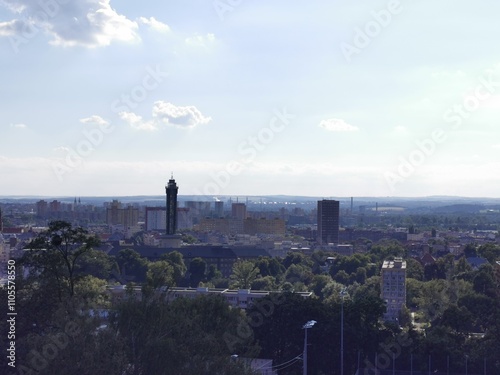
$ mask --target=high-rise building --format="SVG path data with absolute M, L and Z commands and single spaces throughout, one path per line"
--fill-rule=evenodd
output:
M 317 202 L 317 239 L 318 243 L 326 245 L 330 243 L 339 243 L 339 201 L 333 200 L 322 200 Z
M 145 223 L 146 231 L 163 231 L 166 227 L 166 207 L 145 207 Z
M 166 235 L 175 235 L 177 228 L 177 200 L 178 188 L 174 179 L 172 175 L 166 187 Z
M 215 211 L 214 215 L 216 218 L 220 218 L 224 216 L 224 202 L 222 201 L 215 201 L 214 204 L 214 211 Z
M 233 219 L 241 220 L 245 220 L 247 217 L 247 213 L 246 204 L 244 203 L 232 203 L 232 208 L 231 206 L 232 213 L 231 215 Z
M 402 258 L 397 257 L 393 260 L 387 260 L 383 262 L 381 273 L 381 298 L 385 301 L 387 309 L 383 319 L 387 320 L 396 321 L 399 317 L 400 312 L 406 302 L 406 261 L 403 261 Z
M 134 207 L 130 206 L 123 208 L 120 202 L 114 199 L 106 210 L 106 221 L 108 225 L 122 225 L 125 229 L 130 228 L 136 226 L 139 220 L 139 209 Z

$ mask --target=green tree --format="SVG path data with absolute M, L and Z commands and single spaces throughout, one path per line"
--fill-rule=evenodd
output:
M 164 287 L 170 287 L 175 284 L 174 279 L 174 269 L 169 262 L 165 261 L 156 261 L 148 264 L 148 269 L 146 278 L 147 280 L 147 285 L 154 290 Z
M 57 294 L 61 302 L 65 294 L 73 297 L 76 281 L 82 275 L 78 275 L 77 271 L 79 267 L 79 263 L 85 254 L 89 252 L 100 243 L 97 237 L 90 235 L 87 231 L 80 227 L 73 228 L 71 224 L 63 221 L 56 221 L 49 223 L 48 229 L 42 232 L 27 245 L 28 250 L 21 260 L 21 264 L 28 266 L 32 274 L 37 274 L 39 277 L 52 280 Z
M 260 270 L 253 262 L 240 260 L 235 262 L 233 266 L 233 271 L 230 278 L 233 282 L 232 287 L 236 288 L 245 289 L 249 289 L 254 281 L 258 278 Z
M 199 283 L 205 281 L 206 277 L 207 263 L 202 258 L 199 257 L 192 259 L 189 265 L 190 281 L 190 287 L 198 287 Z
M 260 256 L 255 263 L 259 270 L 262 277 L 269 276 L 278 277 L 282 275 L 286 270 L 284 266 L 277 260 L 279 259 L 273 258 Z
M 148 267 L 148 263 L 147 259 L 143 258 L 139 253 L 131 249 L 124 249 L 119 251 L 116 257 L 116 261 L 120 269 L 122 276 L 127 280 L 128 280 L 140 283 L 144 282 L 146 279 L 146 275 Z
M 480 246 L 477 251 L 478 255 L 482 257 L 487 259 L 491 264 L 495 264 L 496 261 L 500 260 L 500 246 L 496 244 L 489 243 Z
M 250 375 L 255 373 L 245 368 L 244 363 L 230 360 L 232 355 L 237 353 L 238 348 L 228 345 L 228 335 L 237 333 L 245 318 L 240 310 L 231 308 L 221 296 L 201 296 L 193 299 L 181 298 L 168 303 L 163 300 L 143 301 L 126 301 L 118 307 L 111 320 L 113 329 L 123 338 L 127 349 L 126 351 L 133 375 L 146 374 L 168 375 L 172 374 L 181 375 L 203 374 L 226 375 Z M 243 346 L 249 350 L 251 337 L 243 338 L 239 337 Z
M 261 277 L 257 278 L 253 281 L 251 285 L 251 289 L 258 290 L 264 290 L 273 291 L 278 289 L 275 278 L 271 276 L 264 276 L 266 277 Z
M 490 297 L 495 297 L 497 289 L 493 268 L 491 265 L 487 264 L 480 267 L 480 268 L 475 274 L 473 281 L 473 285 L 475 292 L 482 293 Z
M 407 260 L 406 258 L 407 268 L 407 278 L 411 278 L 417 280 L 422 281 L 424 276 L 424 268 L 421 263 L 417 260 L 412 258 L 408 258 Z
M 84 253 L 79 260 L 76 265 L 77 265 L 75 272 L 79 275 L 91 275 L 97 278 L 107 280 L 110 278 L 110 273 L 112 269 L 114 264 L 114 260 L 104 252 L 99 250 L 91 249 Z
M 173 268 L 173 277 L 176 285 L 180 285 L 185 276 L 187 269 L 184 261 L 183 256 L 180 252 L 176 251 L 171 252 L 163 255 L 162 254 L 161 259 L 167 261 Z

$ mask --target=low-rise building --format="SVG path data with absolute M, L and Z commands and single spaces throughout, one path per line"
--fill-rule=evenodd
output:
M 266 296 L 282 293 L 279 291 L 267 291 L 244 289 L 237 290 L 233 289 L 212 288 L 204 287 L 192 288 L 172 287 L 158 290 L 158 295 L 164 294 L 164 298 L 168 301 L 172 301 L 179 298 L 194 298 L 205 295 L 220 295 L 227 301 L 230 306 L 246 309 L 254 304 L 260 299 Z M 119 302 L 128 298 L 132 298 L 138 300 L 142 299 L 142 290 L 140 286 L 136 286 L 128 290 L 124 284 L 119 286 L 108 286 L 107 290 L 110 293 L 112 302 Z M 294 292 L 304 298 L 310 298 L 313 292 Z

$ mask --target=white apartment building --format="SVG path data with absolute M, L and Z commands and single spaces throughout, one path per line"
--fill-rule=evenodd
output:
M 381 297 L 386 303 L 387 310 L 384 316 L 384 320 L 395 321 L 398 319 L 400 311 L 406 303 L 406 261 L 403 261 L 402 258 L 396 258 L 393 260 L 387 260 L 383 262 L 381 273 Z

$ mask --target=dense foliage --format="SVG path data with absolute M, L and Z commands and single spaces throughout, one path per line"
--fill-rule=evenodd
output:
M 19 374 L 115 374 L 119 375 L 182 374 L 252 374 L 244 358 L 265 358 L 274 360 L 267 368 L 277 370 L 279 374 L 302 374 L 305 329 L 301 327 L 311 319 L 318 323 L 308 330 L 308 368 L 310 374 L 340 374 L 342 313 L 345 374 L 352 374 L 358 366 L 383 369 L 392 366 L 393 357 L 397 369 L 410 369 L 426 371 L 431 357 L 431 370 L 463 372 L 466 360 L 469 373 L 482 373 L 485 362 L 490 373 L 500 373 L 497 355 L 500 351 L 500 270 L 494 262 L 474 270 L 464 259 L 448 255 L 425 267 L 407 256 L 407 250 L 396 241 L 381 241 L 372 245 L 368 252 L 351 256 L 336 256 L 333 263 L 326 260 L 332 254 L 318 251 L 309 256 L 299 253 L 290 253 L 284 258 L 261 258 L 236 262 L 231 277 L 225 279 L 216 268 L 197 257 L 187 268 L 180 253 L 173 252 L 152 263 L 131 249 L 123 250 L 114 258 L 97 248 L 98 240 L 80 228 L 73 228 L 66 222 L 54 222 L 31 243 L 24 257 L 17 261 L 16 349 Z M 397 324 L 383 323 L 384 302 L 380 298 L 380 268 L 383 260 L 401 255 L 407 260 L 407 308 L 403 311 Z M 193 299 L 180 299 L 170 302 L 158 297 L 158 290 L 168 294 L 169 288 L 176 285 L 217 286 L 275 291 L 246 310 L 231 308 L 222 297 L 207 296 Z M 142 286 L 142 299 L 129 298 L 119 303 L 111 303 L 105 286 L 119 281 L 129 282 L 129 292 L 135 284 Z M 468 249 L 491 260 L 499 258 L 500 246 L 491 244 Z M 296 291 L 311 291 L 312 297 L 303 297 Z M 0 288 L 0 295 L 7 301 L 7 288 Z M 0 324 L 3 333 L 8 327 L 4 319 Z M 0 363 L 5 369 L 7 359 L 3 355 Z M 5 317 L 7 313 L 5 303 L 0 311 Z M 2 347 L 9 347 L 2 334 Z M 347 292 L 343 300 L 340 294 L 343 289 Z

